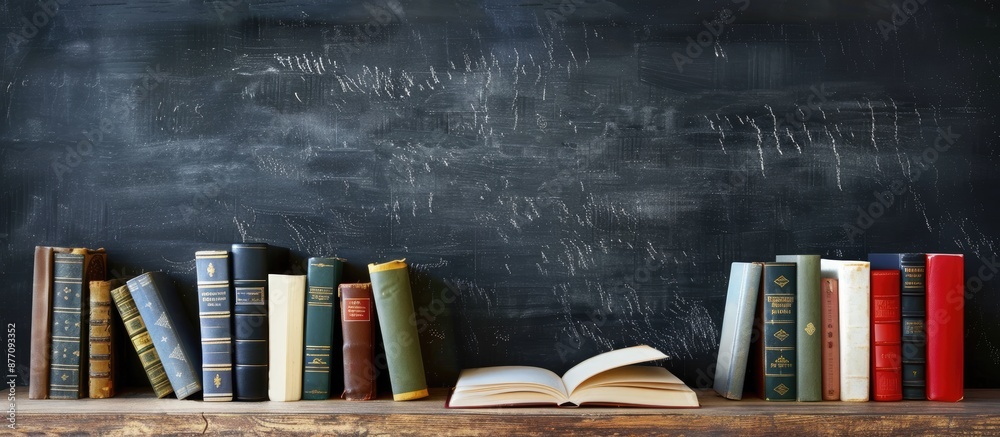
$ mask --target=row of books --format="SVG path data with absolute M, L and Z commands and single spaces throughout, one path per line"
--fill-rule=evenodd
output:
M 137 354 L 157 397 L 162 398 L 172 393 L 181 400 L 201 392 L 204 401 L 284 401 L 329 399 L 336 378 L 343 378 L 345 400 L 368 400 L 376 397 L 374 323 L 377 317 L 385 345 L 385 360 L 395 401 L 417 399 L 428 395 L 416 327 L 407 266 L 404 260 L 369 265 L 370 283 L 341 283 L 344 259 L 325 257 L 310 258 L 306 276 L 268 273 L 268 244 L 239 243 L 226 250 L 196 251 L 200 335 L 190 322 L 171 280 L 162 272 L 149 272 L 124 281 L 106 279 L 107 253 L 101 250 L 36 247 L 34 282 L 31 366 L 29 397 L 35 399 L 107 398 L 114 396 L 115 326 L 124 326 L 131 348 Z M 343 346 L 343 366 L 332 362 L 332 348 Z M 339 306 L 342 336 L 334 324 Z
M 728 399 L 741 400 L 745 384 L 766 400 L 785 401 L 890 401 L 909 400 L 960 401 L 963 397 L 963 346 L 964 260 L 961 254 L 882 253 L 869 255 L 869 261 L 819 259 L 819 255 L 778 255 L 775 262 L 732 264 L 713 389 Z

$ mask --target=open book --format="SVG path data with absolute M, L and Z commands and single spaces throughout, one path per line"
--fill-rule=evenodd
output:
M 561 406 L 579 406 L 585 404 L 656 407 L 699 407 L 697 395 L 678 378 L 664 368 L 648 366 L 633 366 L 633 364 L 668 358 L 665 354 L 651 347 L 643 345 L 607 352 L 588 359 L 571 368 L 561 377 L 546 369 L 524 366 L 505 366 L 467 369 L 463 370 L 446 406 L 450 408 L 461 408 L 521 406 L 555 404 Z

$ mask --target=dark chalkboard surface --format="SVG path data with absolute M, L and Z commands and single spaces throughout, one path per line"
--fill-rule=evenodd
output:
M 3 212 L 0 216 L 0 321 L 16 324 L 18 382 L 26 382 L 33 245 L 38 244 L 104 246 L 118 275 L 164 269 L 190 298 L 194 287 L 194 251 L 248 240 L 288 247 L 297 260 L 315 254 L 347 257 L 351 279 L 364 280 L 367 263 L 406 257 L 410 263 L 429 383 L 447 386 L 462 367 L 510 364 L 539 365 L 559 372 L 602 351 L 646 342 L 674 357 L 667 366 L 693 386 L 710 386 L 730 261 L 771 260 L 776 253 L 819 253 L 829 257 L 860 258 L 872 251 L 962 252 L 967 255 L 966 358 L 968 387 L 1000 387 L 1000 337 L 997 271 L 998 213 L 997 103 L 1000 66 L 997 5 L 987 1 L 774 1 L 455 0 L 102 2 L 4 1 L 0 132 Z

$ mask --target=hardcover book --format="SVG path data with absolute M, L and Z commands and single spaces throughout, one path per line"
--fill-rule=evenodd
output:
M 197 337 L 184 312 L 179 297 L 169 279 L 162 272 L 149 272 L 127 281 L 128 288 L 143 320 L 148 322 L 146 326 L 177 399 L 184 399 L 202 390 L 201 381 L 201 365 Z
M 54 253 L 69 253 L 71 249 L 42 246 L 35 246 L 34 261 L 30 343 L 29 388 L 29 399 L 48 399 L 50 369 L 50 360 L 52 352 L 51 338 L 52 334 L 52 319 Z
M 231 281 L 228 251 L 196 251 L 197 286 L 199 299 L 199 314 L 201 338 L 203 401 L 231 401 L 233 397 L 233 380 L 231 318 Z
M 839 302 L 838 281 L 834 278 L 821 278 L 822 303 L 823 345 L 822 353 L 823 367 L 822 385 L 824 401 L 833 401 L 840 400 L 840 363 Z
M 334 294 L 340 282 L 343 268 L 343 260 L 339 258 L 325 257 L 313 257 L 308 260 L 307 275 L 308 287 L 306 301 L 305 328 L 304 369 L 302 377 L 302 400 L 317 400 L 328 399 L 330 395 L 334 339 L 340 339 L 335 333 L 336 305 L 337 301 Z M 336 341 L 338 348 L 340 342 Z
M 840 352 L 840 396 L 842 401 L 868 401 L 870 386 L 870 263 L 866 261 L 832 260 L 823 259 L 821 263 L 822 277 L 838 279 L 838 299 Z
M 369 269 L 379 323 L 385 345 L 386 356 L 394 400 L 399 401 L 418 399 L 428 396 L 426 380 L 416 326 L 412 321 L 415 316 L 406 260 L 398 260 L 380 264 L 370 264 Z
M 468 408 L 549 405 L 566 406 L 599 405 L 662 407 L 699 407 L 697 395 L 678 378 L 662 367 L 633 365 L 640 363 L 669 358 L 661 352 L 648 346 L 642 345 L 604 353 L 586 360 L 568 370 L 562 377 L 546 369 L 524 366 L 507 366 L 466 369 L 462 371 L 446 406 L 450 408 Z
M 796 293 L 797 327 L 796 341 L 797 367 L 796 374 L 798 401 L 822 401 L 822 352 L 820 270 L 820 255 L 777 255 L 776 262 L 795 262 L 797 267 L 797 288 Z
M 87 394 L 86 348 L 87 336 L 87 319 L 89 298 L 84 283 L 84 255 L 73 253 L 56 253 L 54 257 L 53 298 L 51 332 L 51 367 L 49 381 L 49 399 L 77 399 Z
M 89 286 L 90 295 L 89 334 L 89 397 L 96 399 L 110 398 L 115 395 L 114 377 L 115 359 L 113 347 L 115 334 L 112 322 L 112 306 L 111 289 L 118 286 L 119 280 L 109 281 L 90 281 Z
M 268 396 L 271 401 L 297 401 L 302 397 L 303 342 L 306 276 L 296 275 L 269 274 L 268 279 L 268 288 L 271 295 L 268 302 L 269 316 L 269 361 Z
M 241 243 L 232 245 L 233 277 L 233 303 L 234 371 L 234 392 L 237 400 L 252 401 L 262 401 L 267 399 L 268 389 L 268 349 L 267 290 L 268 256 L 267 244 L 259 243 Z
M 719 352 L 715 369 L 714 390 L 724 397 L 735 400 L 740 400 L 742 396 L 750 346 L 754 315 L 759 287 L 762 264 L 756 263 L 733 262 L 731 266 L 725 311 L 721 333 Z
M 926 254 L 927 308 L 927 400 L 955 402 L 964 399 L 964 284 L 964 257 L 960 254 Z
M 111 294 L 125 327 L 131 343 L 139 358 L 157 398 L 162 398 L 173 392 L 172 387 L 143 320 L 127 286 L 121 286 L 111 291 Z
M 926 313 L 925 269 L 926 258 L 924 253 L 874 253 L 868 255 L 873 269 L 893 269 L 901 271 L 901 303 L 903 400 L 926 400 L 926 335 L 925 331 Z
M 376 381 L 377 373 L 374 363 L 374 314 L 373 291 L 370 283 L 348 283 L 339 285 L 338 292 L 341 300 L 343 343 L 343 367 L 344 389 L 341 398 L 348 400 L 370 400 L 376 398 Z
M 761 398 L 770 401 L 795 401 L 797 396 L 796 317 L 797 269 L 794 263 L 767 262 L 763 264 L 757 310 L 758 333 L 755 369 L 758 391 Z
M 871 270 L 871 335 L 872 399 L 876 401 L 895 401 L 902 400 L 902 376 L 900 310 L 900 270 Z

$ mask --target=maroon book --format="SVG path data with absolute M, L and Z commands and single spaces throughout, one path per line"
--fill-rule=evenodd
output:
M 871 355 L 872 371 L 871 398 L 876 401 L 902 401 L 901 319 L 900 270 L 871 270 Z
M 839 333 L 839 305 L 838 280 L 833 278 L 821 278 L 821 306 L 822 316 L 821 320 L 823 325 L 822 333 L 823 337 L 822 356 L 822 388 L 823 392 L 822 399 L 826 401 L 840 400 L 840 356 Z

